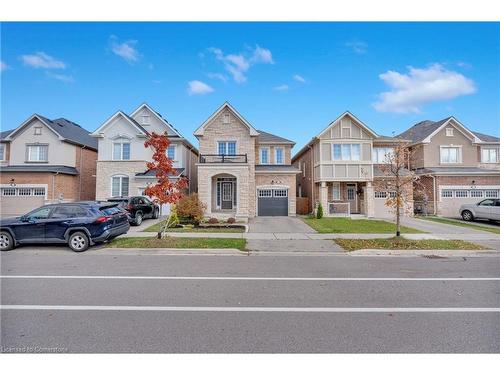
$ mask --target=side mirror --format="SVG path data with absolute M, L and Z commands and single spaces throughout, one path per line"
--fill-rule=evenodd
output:
M 21 216 L 20 219 L 21 222 L 28 222 L 29 220 L 30 219 L 26 216 Z

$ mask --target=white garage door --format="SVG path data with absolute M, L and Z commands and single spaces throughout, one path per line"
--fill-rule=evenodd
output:
M 46 187 L 26 187 L 1 187 L 1 217 L 5 217 L 20 216 L 32 210 L 45 204 L 46 192 Z

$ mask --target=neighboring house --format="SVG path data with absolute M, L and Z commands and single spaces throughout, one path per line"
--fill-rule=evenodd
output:
M 95 181 L 97 150 L 97 141 L 81 126 L 63 118 L 53 120 L 34 114 L 14 130 L 5 131 L 0 134 L 0 165 L 1 213 L 3 217 L 20 215 L 47 203 L 87 200 L 95 200 Z
M 187 193 L 196 191 L 197 182 L 196 163 L 198 156 L 198 150 L 186 139 L 164 118 L 147 104 L 143 104 L 129 115 L 121 111 L 117 112 L 106 121 L 96 130 L 92 134 L 98 141 L 98 150 L 96 196 L 98 200 L 105 200 L 110 197 L 142 195 L 147 185 L 156 183 L 155 171 L 147 169 L 146 162 L 152 161 L 153 149 L 143 146 L 149 133 L 166 134 L 171 142 L 167 152 L 172 161 L 177 174 L 172 176 L 173 180 L 183 177 L 187 178 L 189 183 Z M 162 214 L 169 213 L 169 205 L 165 205 L 162 209 Z
M 395 192 L 384 191 L 382 180 L 389 177 L 379 166 L 385 162 L 385 155 L 393 151 L 394 146 L 399 142 L 408 141 L 391 137 L 380 136 L 349 112 L 345 112 L 330 124 L 299 151 L 292 159 L 292 164 L 302 172 L 297 175 L 297 196 L 309 198 L 309 208 L 312 212 L 317 203 L 321 202 L 325 216 L 360 214 L 370 217 L 393 217 L 394 213 L 385 205 L 387 195 Z M 405 213 L 412 213 L 413 209 L 412 202 L 408 202 L 409 206 Z
M 229 103 L 226 102 L 214 112 L 193 134 L 199 139 L 200 155 L 198 166 L 198 191 L 201 201 L 206 204 L 206 216 L 220 218 L 233 217 L 244 220 L 256 216 L 294 216 L 296 212 L 295 176 L 299 171 L 291 165 L 291 152 L 294 142 L 256 129 L 237 112 Z
M 416 124 L 399 136 L 410 140 L 413 151 L 411 166 L 420 175 L 423 186 L 422 192 L 415 188 L 415 197 L 416 205 L 429 213 L 445 216 L 459 216 L 459 206 L 465 203 L 475 203 L 485 198 L 500 198 L 500 138 L 471 131 L 463 124 L 452 116 L 437 122 L 426 120 Z

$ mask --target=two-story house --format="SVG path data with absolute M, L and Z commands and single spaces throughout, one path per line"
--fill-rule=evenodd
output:
M 325 216 L 361 214 L 370 217 L 390 217 L 394 215 L 386 204 L 386 196 L 395 192 L 384 191 L 382 180 L 391 177 L 379 166 L 386 161 L 386 155 L 392 152 L 395 145 L 399 142 L 407 142 L 406 140 L 379 135 L 351 113 L 345 112 L 330 124 L 300 150 L 292 159 L 292 164 L 302 172 L 297 175 L 297 192 L 299 197 L 306 197 L 309 201 L 308 206 L 312 212 L 317 203 L 321 203 L 324 211 Z M 413 209 L 411 199 L 412 192 L 407 192 L 410 197 L 409 208 L 403 213 L 411 213 Z
M 142 195 L 147 186 L 156 182 L 156 174 L 154 170 L 148 170 L 146 166 L 147 161 L 152 161 L 153 149 L 143 146 L 149 133 L 166 134 L 171 142 L 167 151 L 169 158 L 173 160 L 173 165 L 176 170 L 176 175 L 171 177 L 174 180 L 185 176 L 188 180 L 188 193 L 196 191 L 197 183 L 196 162 L 198 158 L 198 150 L 185 138 L 164 118 L 147 104 L 142 104 L 129 115 L 121 111 L 116 112 L 97 129 L 91 135 L 98 140 L 98 151 L 96 189 L 96 198 L 101 201 L 110 197 Z M 169 205 L 163 205 L 162 214 L 169 213 Z
M 91 137 L 89 132 L 77 124 L 63 118 L 51 120 L 38 114 L 34 114 L 16 128 L 11 130 L 5 131 L 0 134 L 0 179 L 1 201 L 1 217 L 17 216 L 48 203 L 95 199 L 95 181 L 97 150 L 97 141 Z
M 199 140 L 200 157 L 198 165 L 198 191 L 200 199 L 206 206 L 206 216 L 220 218 L 234 217 L 243 221 L 255 216 L 294 216 L 296 212 L 295 176 L 299 171 L 291 165 L 291 152 L 294 142 L 278 136 L 256 129 L 235 110 L 229 103 L 225 102 L 193 133 Z
M 472 131 L 454 117 L 449 117 L 439 121 L 421 121 L 399 135 L 411 141 L 412 155 L 411 166 L 421 177 L 422 189 L 415 188 L 415 201 L 420 207 L 425 204 L 427 213 L 445 216 L 459 216 L 459 206 L 466 203 L 475 203 L 485 198 L 500 198 L 500 138 L 479 133 Z

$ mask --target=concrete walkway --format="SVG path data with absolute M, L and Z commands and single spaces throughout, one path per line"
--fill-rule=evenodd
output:
M 257 217 L 249 219 L 249 233 L 271 233 L 275 234 L 284 233 L 292 234 L 309 233 L 315 233 L 315 230 L 306 224 L 300 219 L 296 217 Z

